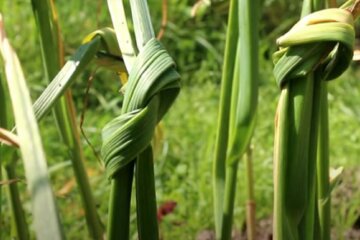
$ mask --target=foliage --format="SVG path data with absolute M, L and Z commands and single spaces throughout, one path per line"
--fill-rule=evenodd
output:
M 214 143 L 221 74 L 220 70 L 222 66 L 227 14 L 210 7 L 201 17 L 192 18 L 190 12 L 195 1 L 179 0 L 169 0 L 169 23 L 162 41 L 176 61 L 178 69 L 182 76 L 183 89 L 173 108 L 165 118 L 163 123 L 164 131 L 163 145 L 155 160 L 155 173 L 158 204 L 172 200 L 178 202 L 174 212 L 165 217 L 160 226 L 160 234 L 166 239 L 193 239 L 198 232 L 204 229 L 214 229 L 213 221 L 211 177 L 211 159 Z M 272 64 L 270 57 L 275 47 L 275 38 L 286 31 L 297 19 L 301 3 L 297 1 L 283 0 L 267 0 L 263 2 L 260 32 L 261 45 L 259 50 L 260 68 L 260 83 L 257 127 L 252 144 L 255 176 L 255 197 L 257 204 L 257 219 L 265 218 L 272 214 L 272 158 L 274 114 L 279 93 L 272 75 Z M 360 117 L 360 108 L 358 103 L 360 95 L 358 64 L 355 63 L 342 77 L 329 85 L 330 143 L 331 166 L 342 166 L 351 170 L 353 176 L 359 173 L 359 169 L 354 167 L 358 164 L 360 133 L 359 125 Z M 78 188 L 72 184 L 74 177 L 70 168 L 68 156 L 64 155 L 65 147 L 61 144 L 51 117 L 47 116 L 40 125 L 41 134 L 51 171 L 50 176 L 53 183 L 65 230 L 69 239 L 85 238 L 86 227 Z M 101 141 L 100 137 L 102 127 L 121 111 L 122 98 L 118 92 L 121 87 L 116 75 L 100 68 L 94 73 L 94 67 L 89 67 L 72 86 L 76 107 L 79 113 L 83 110 L 83 99 L 89 76 L 94 75 L 94 82 L 90 90 L 89 102 L 84 125 L 85 133 L 96 150 L 100 150 Z M 4 16 L 8 35 L 20 58 L 33 100 L 41 93 L 46 84 L 42 71 L 40 50 L 29 0 L 0 1 L 0 11 Z M 82 0 L 76 1 L 56 0 L 65 46 L 66 57 L 72 54 L 86 35 L 98 28 L 110 26 L 109 14 L 104 1 Z M 86 166 L 101 219 L 105 223 L 109 194 L 109 185 L 102 168 L 92 150 L 82 137 L 82 142 L 85 146 Z M 359 210 L 358 200 L 354 197 L 342 202 L 342 196 L 338 193 L 335 212 L 339 217 L 332 222 L 335 230 L 340 232 L 350 228 L 352 223 L 343 221 L 348 211 Z M 235 204 L 234 221 L 234 229 L 242 229 L 245 216 L 245 184 L 244 165 L 240 162 L 238 178 L 238 197 Z M 9 205 L 2 198 L 2 214 L 0 239 L 6 239 L 10 230 Z M 160 29 L 161 9 L 161 1 L 151 0 L 150 5 L 155 29 Z M 26 183 L 22 180 L 18 184 L 22 193 L 21 197 L 28 220 L 31 220 L 29 196 L 25 193 Z M 20 179 L 24 179 L 23 167 L 18 163 L 17 175 Z M 353 187 L 357 182 L 351 178 L 347 183 Z M 135 216 L 131 216 L 131 225 L 136 226 Z M 135 229 L 131 229 L 135 240 Z

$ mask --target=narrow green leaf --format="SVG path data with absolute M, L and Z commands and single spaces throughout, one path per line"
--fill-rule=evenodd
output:
M 226 172 L 226 155 L 228 143 L 230 111 L 231 101 L 231 91 L 233 83 L 233 79 L 235 64 L 236 51 L 238 44 L 238 33 L 239 29 L 238 20 L 238 0 L 231 0 L 230 2 L 228 24 L 224 57 L 224 63 L 222 71 L 222 80 L 220 98 L 220 102 L 215 145 L 215 153 L 213 169 L 214 203 L 215 226 L 216 234 L 218 240 L 221 236 L 223 207 L 224 203 L 224 197 Z
M 136 41 L 139 51 L 144 47 L 149 40 L 155 37 L 153 27 L 151 23 L 151 19 L 148 7 L 147 1 L 145 0 L 130 0 L 131 9 L 133 22 L 135 31 Z
M 51 108 L 59 98 L 63 95 L 66 90 L 76 78 L 93 59 L 98 49 L 100 42 L 100 37 L 96 37 L 91 41 L 79 47 L 73 56 L 64 66 L 56 76 L 52 82 L 46 88 L 41 95 L 35 102 L 33 107 L 37 119 L 41 120 L 44 116 Z
M 123 0 L 107 0 L 108 6 L 112 21 L 116 34 L 120 49 L 121 49 L 127 70 L 130 72 L 132 68 L 133 63 L 135 60 L 137 54 L 137 50 L 134 46 L 127 23 L 127 20 Z
M 16 153 L 15 148 L 19 148 L 19 141 L 17 135 L 2 128 L 2 127 L 7 128 L 11 127 L 13 124 L 13 115 L 11 110 L 11 106 L 9 93 L 5 79 L 1 78 L 0 74 L 0 140 L 1 138 L 6 141 L 1 144 L 0 142 L 0 181 L 2 181 L 2 174 L 4 171 L 4 179 L 9 181 L 16 178 L 15 173 L 16 161 L 18 157 Z M 16 238 L 20 240 L 27 240 L 29 237 L 29 230 L 26 221 L 25 213 L 24 213 L 21 201 L 18 186 L 15 181 L 13 184 L 10 184 L 6 187 L 8 190 L 9 201 L 11 210 L 12 224 L 12 228 L 11 237 Z M 0 188 L 0 202 L 2 202 L 2 190 L 6 188 Z M 1 210 L 1 205 L 0 208 L 0 222 L 2 217 Z M 5 146 L 4 144 L 8 144 L 12 146 L 12 147 Z
M 233 128 L 230 129 L 229 158 L 229 164 L 240 159 L 248 147 L 254 130 L 258 93 L 258 80 L 259 76 L 258 63 L 258 17 L 259 1 L 255 0 L 241 0 L 239 3 L 239 22 L 240 28 L 239 32 L 240 36 L 239 46 L 240 50 L 239 57 L 239 72 L 238 79 L 235 78 L 234 81 L 240 81 L 237 85 L 238 89 L 236 99 L 233 99 L 237 102 L 232 102 L 234 109 L 231 114 L 232 122 L 234 123 Z
M 90 184 L 84 164 L 85 160 L 76 119 L 76 112 L 71 93 L 68 91 L 54 106 L 53 111 L 59 132 L 63 141 L 66 146 L 71 159 L 75 177 L 78 185 L 85 214 L 86 221 L 91 237 L 95 239 L 103 239 L 104 230 L 100 218 L 97 213 L 96 204 L 92 193 Z M 46 77 L 48 82 L 52 80 L 60 70 L 64 61 L 62 41 L 60 34 L 60 29 L 56 11 L 55 5 L 53 0 L 31 0 L 32 5 L 37 27 L 39 32 L 41 50 L 43 63 Z M 80 64 L 76 62 L 74 64 Z
M 60 223 L 54 196 L 51 188 L 48 174 L 46 161 L 37 124 L 32 106 L 29 92 L 27 88 L 24 76 L 18 59 L 9 42 L 6 37 L 3 26 L 2 17 L 0 17 L 0 50 L 5 62 L 5 71 L 7 78 L 15 119 L 21 152 L 24 162 L 25 171 L 32 203 L 32 210 L 34 218 L 34 226 L 36 233 L 37 239 L 63 239 L 63 234 Z

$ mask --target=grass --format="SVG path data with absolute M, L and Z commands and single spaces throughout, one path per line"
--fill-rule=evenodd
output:
M 183 77 L 182 91 L 173 107 L 164 120 L 164 144 L 155 162 L 155 168 L 158 204 L 171 200 L 178 202 L 173 214 L 166 216 L 160 226 L 160 234 L 166 239 L 193 239 L 196 234 L 204 229 L 214 229 L 213 220 L 211 174 L 211 162 L 218 107 L 220 70 L 222 59 L 217 59 L 215 52 L 222 53 L 226 18 L 221 14 L 214 13 L 213 28 L 208 28 L 209 16 L 196 20 L 185 17 L 190 5 L 182 1 L 177 9 L 170 9 L 172 18 L 163 40 L 169 50 L 176 58 L 179 70 Z M 330 130 L 330 160 L 332 166 L 345 166 L 353 176 L 360 173 L 358 168 L 360 152 L 358 145 L 360 138 L 360 87 L 359 83 L 360 73 L 357 64 L 353 65 L 339 80 L 329 83 Z M 255 198 L 257 202 L 257 219 L 267 218 L 272 212 L 272 174 L 273 122 L 279 91 L 272 76 L 272 63 L 266 56 L 272 47 L 271 43 L 263 41 L 260 59 L 260 85 L 257 126 L 252 143 L 254 147 L 253 153 L 255 184 Z M 36 42 L 35 29 L 29 1 L 0 1 L 0 10 L 5 13 L 8 24 L 15 27 L 7 27 L 9 37 L 18 53 L 31 87 L 33 99 L 38 95 L 45 85 L 40 71 L 41 65 L 38 46 Z M 114 75 L 102 70 L 97 73 L 93 88 L 90 92 L 90 104 L 87 112 L 84 128 L 93 146 L 101 146 L 101 128 L 120 111 L 121 98 L 113 99 L 120 87 Z M 72 1 L 69 7 L 64 1 L 59 1 L 58 8 L 68 55 L 76 48 L 82 38 L 95 29 L 96 21 L 85 16 L 95 13 L 96 4 L 92 2 L 88 8 L 83 8 L 81 1 Z M 75 186 L 62 196 L 57 195 L 57 199 L 68 240 L 82 238 L 87 234 L 78 190 Z M 85 146 L 86 168 L 91 173 L 90 181 L 102 221 L 106 222 L 109 188 L 109 184 L 90 147 Z M 341 194 L 335 194 L 333 215 L 340 217 L 333 220 L 334 230 L 343 231 L 351 227 L 352 223 L 345 220 L 348 209 L 359 210 L 359 202 L 356 191 L 359 182 L 355 177 L 342 181 L 353 188 L 353 198 L 341 199 Z M 64 146 L 52 143 L 60 141 L 50 115 L 39 125 L 50 167 L 60 167 L 66 158 L 63 154 Z M 244 165 L 242 161 L 239 166 L 238 197 L 235 204 L 234 227 L 240 230 L 245 216 L 245 182 Z M 75 178 L 69 165 L 51 173 L 51 179 L 55 184 L 54 191 L 57 192 Z M 87 80 L 93 69 L 88 69 L 82 77 L 77 80 L 74 86 L 78 113 L 82 108 L 82 99 Z M 9 226 L 9 217 L 5 216 L 0 237 L 8 236 Z M 99 23 L 104 27 L 109 22 L 107 10 L 104 6 Z M 30 203 L 28 194 L 23 194 L 24 206 L 29 220 Z M 206 40 L 215 51 L 211 53 L 203 43 L 202 39 Z M 17 175 L 25 178 L 19 163 Z M 26 186 L 24 182 L 19 182 L 20 189 L 24 190 Z M 4 213 L 8 213 L 8 206 L 2 203 Z M 137 225 L 133 215 L 131 221 L 132 226 Z M 154 19 L 159 15 L 158 10 L 154 9 Z M 179 44 L 172 44 L 177 39 Z M 77 38 L 70 37 L 76 33 Z M 78 22 L 85 23 L 81 27 Z

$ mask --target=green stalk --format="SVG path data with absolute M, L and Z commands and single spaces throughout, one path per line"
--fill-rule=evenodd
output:
M 226 170 L 226 178 L 224 202 L 223 212 L 221 238 L 223 240 L 231 239 L 232 227 L 233 219 L 234 205 L 236 194 L 237 173 L 238 161 L 231 166 L 232 167 L 227 167 Z
M 300 231 L 300 239 L 314 239 L 314 232 L 317 231 L 317 226 L 315 226 L 316 220 L 316 181 L 316 161 L 318 145 L 318 134 L 320 111 L 321 106 L 320 101 L 320 96 L 322 81 L 321 77 L 318 73 L 314 73 L 313 90 L 313 95 L 311 121 L 310 140 L 309 145 L 308 168 L 307 170 L 308 174 L 307 183 L 308 181 L 307 189 L 308 193 L 307 197 L 308 205 L 306 209 L 303 217 L 299 227 Z
M 278 110 L 286 114 L 279 113 L 277 126 L 284 130 L 279 130 L 280 137 L 289 140 L 280 142 L 284 146 L 280 146 L 278 163 L 275 164 L 278 165 L 279 184 L 280 189 L 275 189 L 275 209 L 281 212 L 275 212 L 274 224 L 275 228 L 275 239 L 281 240 L 284 239 L 298 239 L 299 234 L 297 226 L 300 222 L 306 207 L 308 181 L 307 183 L 308 171 L 307 172 L 308 164 L 304 159 L 307 159 L 309 150 L 309 142 L 312 94 L 312 78 L 300 79 L 282 90 L 280 101 L 285 101 L 288 103 L 281 103 L 281 106 L 286 108 Z M 284 120 L 288 122 L 285 126 L 281 126 Z M 284 163 L 280 162 L 280 159 L 283 159 Z M 284 117 L 284 119 L 279 118 Z
M 235 63 L 235 67 L 232 86 L 233 90 L 231 100 L 230 126 L 229 133 L 229 147 L 227 159 L 225 190 L 224 211 L 223 216 L 222 235 L 221 239 L 225 240 L 231 238 L 233 210 L 234 206 L 236 186 L 236 175 L 238 163 L 249 146 L 255 124 L 255 118 L 257 105 L 258 83 L 258 18 L 259 1 L 251 0 L 240 0 L 238 5 L 239 27 L 240 38 L 238 42 L 237 51 L 237 57 Z M 246 170 L 252 171 L 252 166 Z M 251 189 L 252 185 L 247 187 Z M 250 171 L 248 174 L 252 174 Z
M 235 148 L 239 148 L 237 154 L 241 157 L 246 152 L 246 157 L 245 161 L 246 165 L 246 173 L 247 179 L 246 183 L 247 189 L 247 235 L 249 240 L 255 239 L 255 209 L 254 186 L 253 176 L 252 153 L 250 144 L 255 124 L 256 113 L 258 97 L 258 76 L 259 72 L 258 59 L 258 29 L 260 6 L 259 0 L 240 0 L 239 9 L 240 14 L 239 19 L 240 31 L 239 29 L 240 39 L 240 55 L 240 77 L 239 96 L 237 108 L 237 130 L 236 132 L 239 143 L 233 147 Z
M 319 140 L 318 145 L 319 147 L 317 159 L 317 200 L 319 219 L 319 223 L 320 227 L 319 231 L 321 240 L 330 240 L 330 231 L 331 223 L 330 225 L 331 214 L 330 209 L 331 203 L 329 173 L 329 134 L 328 111 L 327 87 L 327 83 L 323 81 L 322 84 L 320 99 L 321 103 L 320 114 Z
M 225 60 L 223 72 L 219 119 L 215 150 L 214 171 L 214 207 L 216 235 L 217 239 L 230 239 L 231 235 L 236 188 L 236 179 L 238 163 L 244 153 L 249 146 L 255 123 L 255 116 L 257 103 L 258 75 L 258 11 L 260 6 L 258 1 L 252 1 L 243 0 L 239 1 L 230 1 L 228 32 L 225 50 Z M 252 171 L 252 166 L 246 170 Z M 252 190 L 252 185 L 247 187 Z
M 25 240 L 29 239 L 28 224 L 27 226 L 25 215 L 23 210 L 21 201 L 18 187 L 16 182 L 8 185 L 10 201 L 11 206 L 12 218 L 13 219 L 16 236 L 13 236 L 17 239 L 21 240 Z M 6 166 L 5 165 L 6 177 L 8 179 L 16 179 L 17 177 L 15 171 L 15 161 L 14 161 Z
M 255 238 L 255 230 L 256 225 L 255 218 L 255 210 L 256 204 L 255 206 L 254 187 L 253 171 L 252 154 L 252 150 L 250 146 L 249 147 L 246 153 L 246 157 L 245 161 L 246 165 L 246 172 L 247 200 L 246 213 L 247 219 L 246 223 L 247 239 L 250 240 L 254 240 Z
M 131 163 L 119 171 L 114 177 L 111 182 L 111 189 L 109 207 L 109 213 L 107 229 L 107 238 L 110 240 L 124 239 L 125 240 L 129 239 L 129 235 L 131 201 L 132 182 L 133 176 L 134 165 L 135 164 Z
M 77 181 L 81 195 L 82 202 L 84 207 L 86 220 L 90 234 L 94 239 L 103 239 L 104 230 L 96 210 L 96 205 L 92 193 L 90 185 L 84 164 L 84 157 L 80 142 L 80 137 L 76 122 L 75 113 L 70 92 L 68 92 L 66 98 L 61 98 L 54 108 L 55 117 L 59 130 L 64 142 L 67 146 L 70 154 L 74 171 L 75 177 Z M 46 75 L 49 82 L 53 79 L 61 68 L 62 63 L 60 51 L 59 50 L 61 41 L 57 27 L 58 26 L 54 14 L 55 9 L 52 9 L 49 0 L 44 1 L 36 0 L 32 0 L 33 9 L 40 36 L 40 40 L 44 66 Z
M 225 173 L 226 159 L 226 154 L 228 143 L 229 127 L 232 85 L 234 72 L 236 52 L 238 41 L 238 1 L 234 0 L 230 0 L 229 15 L 227 33 L 225 46 L 224 63 L 222 73 L 222 78 L 218 123 L 215 146 L 215 156 L 213 170 L 214 204 L 215 226 L 217 240 L 221 237 L 223 205 L 224 205 L 224 196 L 226 172 Z
M 136 196 L 138 228 L 139 235 L 139 239 L 155 240 L 159 239 L 158 225 L 157 216 L 156 195 L 155 188 L 154 167 L 153 158 L 152 147 L 149 146 L 145 151 L 141 153 L 136 163 Z
M 239 159 L 237 159 L 231 164 L 226 164 L 226 176 L 225 181 L 223 202 L 222 217 L 222 225 L 220 231 L 221 237 L 217 237 L 217 239 L 231 239 L 232 226 L 233 220 L 234 205 L 236 196 L 237 175 Z M 231 96 L 231 101 L 229 131 L 229 135 L 233 137 L 236 127 L 236 122 L 237 104 L 239 92 L 239 87 L 240 83 L 239 79 L 240 69 L 240 48 L 238 43 L 236 54 L 235 65 L 232 87 Z M 225 162 L 229 162 L 229 158 L 227 158 Z
M 286 218 L 285 203 L 285 194 L 286 172 L 287 165 L 285 160 L 289 157 L 289 151 L 286 144 L 289 140 L 287 132 L 289 127 L 289 123 L 290 122 L 286 121 L 287 110 L 289 107 L 289 91 L 286 86 L 282 91 L 280 97 L 279 102 L 276 113 L 275 128 L 274 153 L 274 210 L 273 229 L 274 239 L 279 240 L 286 239 L 285 236 L 290 234 L 288 230 L 289 226 L 289 223 Z

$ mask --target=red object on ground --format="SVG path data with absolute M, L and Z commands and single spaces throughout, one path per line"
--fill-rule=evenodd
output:
M 168 201 L 159 206 L 157 213 L 158 222 L 160 223 L 162 221 L 163 217 L 173 212 L 176 207 L 177 203 L 178 202 L 172 201 Z

